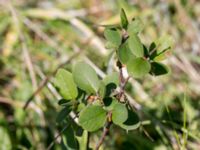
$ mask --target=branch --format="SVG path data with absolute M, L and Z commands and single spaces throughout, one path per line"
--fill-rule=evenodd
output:
M 108 119 L 106 126 L 104 128 L 103 133 L 99 141 L 96 146 L 95 150 L 99 150 L 99 149 L 103 142 L 105 138 L 109 131 L 110 127 L 112 124 L 112 122 L 108 120 L 111 120 L 109 119 L 111 116 L 112 115 L 111 112 L 109 112 L 107 117 Z

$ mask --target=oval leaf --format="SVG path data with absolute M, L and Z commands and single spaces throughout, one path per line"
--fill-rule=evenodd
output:
M 125 42 L 125 43 L 121 45 L 117 51 L 117 54 L 118 58 L 122 64 L 127 64 L 127 63 L 131 58 L 135 58 L 135 57 L 132 53 L 129 47 L 127 42 Z
M 117 72 L 111 72 L 113 73 L 109 74 L 102 80 L 105 85 L 112 83 L 114 83 L 117 87 L 119 84 L 119 73 Z
M 78 87 L 83 90 L 90 94 L 92 93 L 96 93 L 97 92 L 99 88 L 100 82 L 96 73 L 94 69 L 89 65 L 85 63 L 81 62 L 76 64 L 73 70 L 73 74 L 74 80 Z
M 146 60 L 142 58 L 136 58 L 128 62 L 127 67 L 127 69 L 130 75 L 136 78 L 138 78 L 142 77 L 147 74 L 148 74 L 151 68 L 150 63 Z
M 112 29 L 110 28 L 106 28 L 104 32 L 104 35 L 109 44 L 106 45 L 109 45 L 109 49 L 110 48 L 114 47 L 112 48 L 117 48 L 121 43 L 122 38 L 118 30 L 113 28 Z
M 62 95 L 64 99 L 69 100 L 73 100 L 77 97 L 78 93 L 76 85 L 74 82 L 73 78 L 71 73 L 66 70 L 62 69 L 59 69 L 56 75 L 55 80 L 55 85 L 59 90 L 60 94 Z
M 131 34 L 128 40 L 128 44 L 131 51 L 135 56 L 139 57 L 143 57 L 144 56 L 144 52 L 143 45 L 140 40 L 138 36 L 135 34 Z
M 121 127 L 126 130 L 133 130 L 137 129 L 140 125 L 140 123 L 139 118 L 137 114 L 131 110 L 128 110 L 128 116 L 126 121 L 119 125 Z
M 153 75 L 157 76 L 167 74 L 169 72 L 169 68 L 165 65 L 161 63 L 157 62 L 152 62 L 151 65 L 151 69 L 150 73 Z
M 144 25 L 140 19 L 139 18 L 135 18 L 128 26 L 128 30 L 127 31 L 129 35 L 136 34 L 137 34 L 143 30 L 144 26 Z
M 112 119 L 113 123 L 119 125 L 126 121 L 128 117 L 128 113 L 127 109 L 125 105 L 120 103 L 118 103 L 114 105 L 112 113 Z
M 105 123 L 107 118 L 106 117 L 106 111 L 100 106 L 94 105 L 90 105 L 88 106 L 82 110 L 80 114 L 79 121 L 80 125 L 86 130 L 91 132 L 94 131 L 95 131 L 104 126 Z

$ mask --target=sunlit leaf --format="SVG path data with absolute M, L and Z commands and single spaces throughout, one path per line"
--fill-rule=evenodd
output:
M 126 130 L 133 130 L 137 129 L 140 125 L 140 122 L 137 114 L 131 110 L 128 109 L 128 116 L 126 121 L 121 124 L 119 124 L 119 126 Z
M 106 112 L 101 106 L 93 105 L 89 105 L 80 112 L 79 122 L 82 127 L 86 130 L 91 132 L 94 131 L 98 130 L 99 128 L 103 127 L 106 121 Z
M 121 43 L 122 38 L 119 31 L 117 29 L 111 28 L 113 29 L 109 28 L 106 28 L 104 31 L 104 35 L 107 41 L 108 41 L 107 46 L 108 48 L 108 46 L 112 48 L 113 46 L 113 48 L 117 48 Z
M 127 64 L 127 62 L 131 59 L 135 58 L 135 57 L 131 51 L 129 47 L 127 42 L 125 42 L 125 43 L 121 45 L 117 51 L 117 54 L 118 58 L 122 64 Z
M 66 70 L 62 69 L 59 69 L 56 75 L 55 80 L 55 85 L 59 90 L 60 94 L 62 95 L 64 99 L 69 100 L 73 100 L 77 97 L 78 93 L 76 85 L 74 82 L 73 78 L 71 73 Z
M 127 120 L 128 116 L 128 112 L 125 104 L 117 103 L 113 106 L 112 115 L 112 120 L 114 124 L 120 125 Z
M 135 18 L 133 21 L 132 20 L 128 26 L 128 30 L 127 30 L 129 35 L 136 34 L 137 34 L 143 30 L 144 26 L 144 25 L 140 19 L 139 18 Z
M 140 40 L 138 36 L 135 34 L 131 34 L 128 40 L 128 44 L 131 51 L 135 56 L 139 57 L 143 57 L 144 56 L 144 52 L 143 45 Z
M 127 65 L 127 69 L 129 74 L 134 77 L 136 78 L 140 78 L 149 73 L 149 72 L 151 68 L 151 67 L 150 63 L 146 60 L 142 58 L 136 58 L 134 59 L 129 61 Z
M 90 94 L 92 93 L 96 93 L 98 91 L 100 84 L 100 82 L 96 73 L 94 69 L 89 65 L 85 63 L 81 62 L 80 62 L 76 64 L 73 70 L 73 74 L 74 80 L 78 87 L 83 90 Z

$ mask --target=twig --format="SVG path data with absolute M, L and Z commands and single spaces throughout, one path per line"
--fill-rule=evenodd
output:
M 109 131 L 110 127 L 112 124 L 113 123 L 109 121 L 109 119 L 111 116 L 112 115 L 111 112 L 109 112 L 107 117 L 108 119 L 106 126 L 104 128 L 103 133 L 99 141 L 96 146 L 95 150 L 99 150 L 99 149 L 103 142 L 105 138 Z
M 31 59 L 30 54 L 29 54 L 25 39 L 24 35 L 20 26 L 20 16 L 18 16 L 17 12 L 13 6 L 11 1 L 9 0 L 7 3 L 9 9 L 12 15 L 13 19 L 14 22 L 17 28 L 18 33 L 19 35 L 19 39 L 22 47 L 22 51 L 24 58 L 24 60 L 28 70 L 32 83 L 33 87 L 33 90 L 37 89 L 37 82 L 35 73 Z
M 27 65 L 27 69 L 28 69 L 32 82 L 34 90 L 35 89 L 37 88 L 37 83 L 35 73 L 33 67 L 33 66 L 28 50 L 27 45 L 25 43 L 25 38 L 20 26 L 19 17 L 15 9 L 12 5 L 11 1 L 9 0 L 8 3 L 8 7 L 12 15 L 14 22 L 17 27 L 17 29 L 19 33 L 19 37 L 22 47 L 23 53 L 25 60 L 25 64 Z
M 54 138 L 52 142 L 51 142 L 47 148 L 47 150 L 50 150 L 54 144 L 55 142 L 61 135 L 70 125 L 71 124 L 67 124 Z M 71 118 L 74 119 L 76 118 Z

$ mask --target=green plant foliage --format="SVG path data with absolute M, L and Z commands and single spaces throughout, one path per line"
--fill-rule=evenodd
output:
M 118 58 L 122 64 L 127 64 L 127 62 L 131 59 L 135 58 L 135 57 L 131 51 L 129 47 L 127 42 L 126 42 L 122 44 L 117 51 L 117 54 Z
M 137 34 L 143 30 L 144 26 L 144 25 L 140 19 L 138 18 L 134 18 L 128 26 L 128 30 L 127 31 L 129 35 L 136 34 Z
M 155 61 L 161 61 L 165 59 L 166 59 L 166 58 L 169 54 L 173 46 L 174 41 L 173 41 L 172 37 L 171 37 L 168 35 L 164 35 L 158 39 L 154 42 L 155 44 L 156 49 L 153 59 Z
M 112 120 L 114 124 L 119 125 L 120 125 L 126 121 L 128 117 L 128 112 L 125 104 L 117 103 L 113 106 L 112 115 Z
M 121 24 L 122 28 L 127 29 L 128 24 L 128 20 L 125 12 L 124 9 L 121 9 L 120 17 L 121 19 Z
M 113 28 L 106 28 L 104 32 L 104 35 L 107 41 L 108 41 L 106 45 L 107 48 L 118 48 L 118 47 L 121 43 L 122 38 L 120 33 L 117 29 Z
M 77 140 L 78 140 L 80 147 L 79 145 L 79 150 L 87 150 L 88 144 L 87 146 L 88 142 L 88 133 L 85 129 L 80 136 L 77 136 Z
M 59 69 L 56 75 L 55 80 L 55 85 L 59 90 L 60 94 L 62 95 L 64 99 L 69 100 L 75 100 L 76 96 L 77 98 L 78 93 L 76 85 L 74 82 L 73 78 L 71 73 L 66 70 L 62 69 Z
M 129 35 L 128 42 L 129 47 L 131 51 L 135 56 L 139 57 L 143 57 L 144 55 L 144 51 L 143 46 L 139 38 L 136 34 L 133 33 Z
M 71 106 L 77 102 L 75 101 L 71 101 L 63 99 L 62 99 L 58 101 L 58 104 L 61 106 Z
M 150 73 L 153 75 L 157 76 L 167 74 L 169 72 L 169 68 L 165 65 L 161 63 L 157 62 L 152 62 L 151 65 L 151 69 Z
M 139 1 L 134 5 L 132 0 L 109 0 L 105 1 L 85 0 L 52 0 L 48 1 L 32 0 L 25 1 L 9 0 L 0 5 L 0 100 L 0 150 L 41 150 L 45 149 L 50 150 L 115 150 L 171 150 L 175 148 L 183 150 L 190 149 L 199 150 L 200 132 L 199 110 L 200 84 L 197 83 L 200 60 L 199 52 L 194 45 L 198 45 L 199 34 L 197 32 L 199 16 L 199 0 L 180 0 L 175 2 L 169 1 L 157 1 L 153 0 Z M 167 64 L 160 62 L 168 56 L 173 48 L 173 39 L 168 35 L 159 36 L 163 33 L 172 34 L 176 40 L 175 59 L 170 64 L 173 68 L 173 74 L 154 80 L 158 76 L 169 74 L 170 70 Z M 180 66 L 179 60 L 185 65 Z M 104 46 L 110 49 L 105 51 Z M 78 62 L 85 59 L 87 62 Z M 116 13 L 122 8 L 120 14 Z M 185 17 L 187 21 L 181 21 Z M 191 28 L 190 23 L 195 26 Z M 186 95 L 182 96 L 184 90 Z M 191 47 L 191 51 L 186 49 Z M 52 76 L 55 77 L 52 82 Z M 59 69 L 62 65 L 63 69 Z
M 143 58 L 136 58 L 134 59 L 129 61 L 127 65 L 127 68 L 130 75 L 136 78 L 140 78 L 149 73 L 151 68 L 151 66 L 149 62 Z
M 81 62 L 80 62 L 78 63 L 77 63 L 73 69 L 73 77 L 75 82 L 79 88 L 85 91 L 89 94 L 93 93 L 93 94 L 97 92 L 99 88 L 100 84 L 100 82 L 96 73 L 94 69 L 89 65 L 85 63 Z
M 173 40 L 171 36 L 167 35 L 164 35 L 157 40 L 155 42 L 158 54 L 159 53 L 160 53 L 164 51 L 169 50 L 172 48 L 173 44 Z
M 79 123 L 85 130 L 90 131 L 90 132 L 95 131 L 99 129 L 104 126 L 104 125 L 106 121 L 106 112 L 101 106 L 95 105 L 89 105 L 80 112 Z
M 118 72 L 114 72 L 108 75 L 102 80 L 99 90 L 99 94 L 102 98 L 110 96 L 114 89 L 115 90 L 119 84 L 119 74 Z
M 58 114 L 56 120 L 59 124 L 60 123 L 67 118 L 67 117 L 72 110 L 71 106 L 66 106 L 68 107 L 64 107 Z
M 117 99 L 113 97 L 107 97 L 103 99 L 103 102 L 106 110 L 109 111 L 113 110 L 113 109 L 116 103 L 117 104 L 118 103 Z
M 131 110 L 129 108 L 128 111 L 128 115 L 127 119 L 122 123 L 118 125 L 124 129 L 130 131 L 128 130 L 133 130 L 137 129 L 140 125 L 140 122 L 137 114 Z
M 105 85 L 112 83 L 114 83 L 116 86 L 119 85 L 119 73 L 117 72 L 111 72 L 113 73 L 109 74 L 102 80 Z
M 2 140 L 0 140 L 0 149 L 3 150 L 12 149 L 11 142 L 9 138 L 9 134 L 7 133 L 6 129 L 5 129 L 1 127 L 0 128 L 0 135 L 3 136 Z
M 66 148 L 64 149 L 77 150 L 78 148 L 78 142 L 75 136 L 74 130 L 72 126 L 73 125 L 68 125 L 67 129 L 64 131 L 62 141 L 63 139 L 63 146 Z

